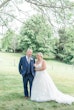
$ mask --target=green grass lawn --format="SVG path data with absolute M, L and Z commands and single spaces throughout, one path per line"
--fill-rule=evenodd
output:
M 23 87 L 22 78 L 18 71 L 18 65 L 19 59 L 21 55 L 20 54 L 4 53 L 0 53 L 0 110 L 74 110 L 74 103 L 71 105 L 59 104 L 53 101 L 40 103 L 34 102 L 33 102 L 29 99 L 24 99 L 23 92 Z M 66 64 L 55 61 L 49 60 L 51 61 L 47 61 L 47 64 L 48 72 L 52 78 L 56 85 L 58 89 L 65 93 L 67 93 L 73 96 L 74 96 L 74 66 L 72 65 L 66 65 Z

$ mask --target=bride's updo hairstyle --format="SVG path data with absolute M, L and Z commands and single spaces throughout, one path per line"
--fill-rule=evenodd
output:
M 43 59 L 43 54 L 40 52 L 38 52 L 37 55 L 41 56 Z

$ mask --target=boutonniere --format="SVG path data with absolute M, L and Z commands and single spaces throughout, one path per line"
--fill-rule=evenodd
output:
M 30 59 L 33 60 L 33 58 Z

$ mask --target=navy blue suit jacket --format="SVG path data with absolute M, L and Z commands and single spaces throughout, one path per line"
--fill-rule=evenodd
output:
M 28 63 L 25 55 L 24 57 L 22 57 L 20 58 L 19 67 L 19 71 L 22 76 L 26 76 L 24 75 L 26 74 L 28 70 L 27 71 L 28 67 Z M 34 67 L 35 59 L 33 58 L 32 57 L 30 62 L 31 64 L 31 73 L 34 77 L 35 74 L 35 70 Z

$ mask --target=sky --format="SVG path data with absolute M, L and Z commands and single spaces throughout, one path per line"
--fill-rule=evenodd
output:
M 36 10 L 35 12 L 28 3 L 26 3 L 18 6 L 20 10 L 21 8 L 22 12 L 24 9 L 24 12 L 22 13 L 20 13 L 16 11 L 17 17 L 19 19 L 21 20 L 19 21 L 25 21 L 26 20 L 34 14 L 36 14 Z M 11 23 L 9 24 L 11 25 L 10 28 L 13 24 L 13 29 L 18 31 L 20 27 L 23 23 L 20 22 L 16 20 L 15 20 Z
M 74 0 L 70 0 L 68 1 L 74 2 Z
M 31 7 L 29 3 L 25 2 L 25 3 L 18 5 L 20 4 L 17 4 L 18 8 L 22 10 L 22 12 L 19 12 L 16 7 L 14 10 L 15 10 L 14 14 L 18 17 L 16 18 L 20 20 L 20 21 L 24 21 L 34 14 L 36 14 L 36 11 Z M 16 19 L 14 20 L 13 21 L 9 23 L 9 27 L 10 27 L 14 30 L 16 30 L 16 34 L 17 33 L 19 29 L 22 24 L 22 23 L 18 21 Z M 4 32 L 8 29 L 4 27 L 3 28 L 3 32 L 2 30 L 2 26 L 0 26 L 0 33 L 3 33 L 1 32 L 6 33 Z M 2 35 L 0 35 L 0 38 L 2 38 Z

